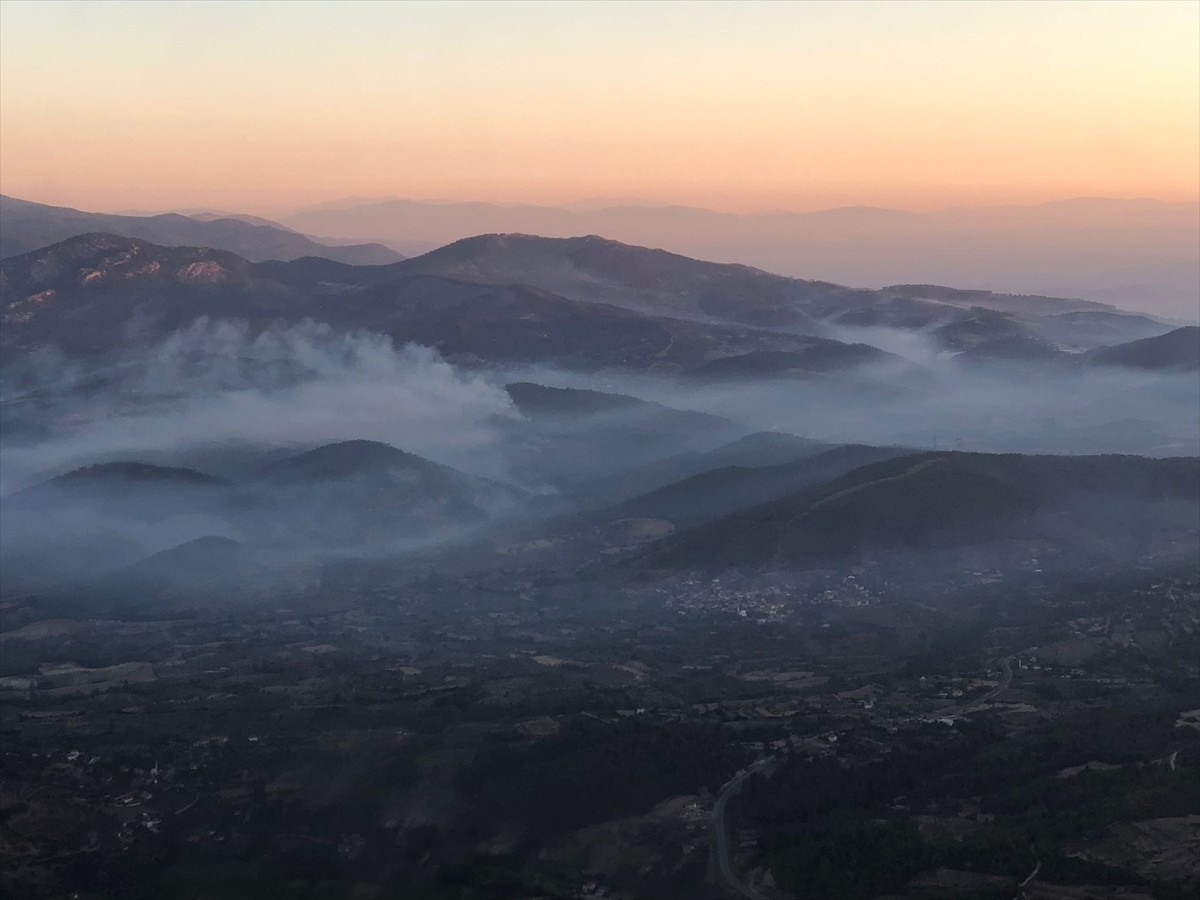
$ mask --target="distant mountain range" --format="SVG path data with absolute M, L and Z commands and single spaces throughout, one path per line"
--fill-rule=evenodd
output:
M 790 276 L 877 288 L 901 283 L 987 286 L 999 292 L 1085 298 L 1189 322 L 1200 318 L 1196 303 L 1200 287 L 1200 204 L 1084 198 L 1035 205 L 963 208 L 924 213 L 860 206 L 801 213 L 780 211 L 739 215 L 636 199 L 600 198 L 559 206 L 458 202 L 423 202 L 397 198 L 348 198 L 281 215 L 281 222 L 236 212 L 193 208 L 166 213 L 89 213 L 0 197 L 0 257 L 14 256 L 86 232 L 109 232 L 171 246 L 204 246 L 232 251 L 252 261 L 319 256 L 353 264 L 386 264 L 480 234 L 534 234 L 552 238 L 593 234 L 622 243 L 661 248 L 696 258 L 744 264 Z
M 715 357 L 741 355 L 764 350 L 803 351 L 818 345 L 828 348 L 820 364 L 837 366 L 838 350 L 849 346 L 826 338 L 703 323 L 563 297 L 532 285 L 475 283 L 429 274 L 416 274 L 404 263 L 381 267 L 353 267 L 311 258 L 288 262 L 251 263 L 228 252 L 193 248 L 168 248 L 130 239 L 95 233 L 0 262 L 0 305 L 3 311 L 0 345 L 9 359 L 40 346 L 55 345 L 73 356 L 101 355 L 127 345 L 130 322 L 139 321 L 138 340 L 151 341 L 200 317 L 240 319 L 258 327 L 310 319 L 350 330 L 361 329 L 390 335 L 398 344 L 409 341 L 435 347 L 448 357 L 464 362 L 548 362 L 584 370 L 614 367 L 690 372 Z M 874 349 L 875 359 L 887 362 L 890 354 Z
M 584 371 L 615 368 L 661 371 L 717 380 L 770 377 L 813 377 L 875 365 L 906 366 L 899 357 L 869 343 L 879 325 L 909 331 L 939 351 L 981 360 L 1018 359 L 1075 365 L 1098 337 L 1138 340 L 1170 331 L 1169 325 L 1087 301 L 997 294 L 916 284 L 872 292 L 774 275 L 740 265 L 716 264 L 597 238 L 555 239 L 515 235 L 487 235 L 461 241 L 424 256 L 382 266 L 352 266 L 316 257 L 256 263 L 217 249 L 166 247 L 110 234 L 87 234 L 0 262 L 0 346 L 9 362 L 39 347 L 53 345 L 73 356 L 105 355 L 132 339 L 151 341 L 200 317 L 240 319 L 257 328 L 307 319 L 435 347 L 448 357 L 466 363 L 549 363 Z M 1189 368 L 1197 355 L 1185 336 L 1165 342 L 1148 367 L 1145 354 L 1093 354 L 1087 361 L 1156 368 Z
M 430 248 L 480 233 L 523 233 L 557 237 L 597 234 L 616 241 L 666 249 L 699 258 L 742 263 L 787 275 L 875 287 L 904 282 L 988 286 L 998 291 L 1082 297 L 1195 321 L 1200 282 L 1200 204 L 1084 198 L 1037 205 L 950 209 L 926 214 L 858 206 L 807 213 L 777 212 L 737 215 L 683 206 L 602 200 L 566 206 L 350 198 L 282 215 L 284 222 L 307 233 L 389 242 L 425 242 Z
M 383 264 L 399 261 L 404 255 L 377 243 L 363 243 L 335 246 L 321 243 L 277 223 L 256 217 L 198 212 L 194 214 L 123 215 L 94 213 L 35 203 L 0 195 L 0 258 L 12 257 L 48 246 L 81 234 L 101 232 L 149 241 L 160 245 L 209 247 L 233 252 L 251 261 L 292 260 L 307 256 L 317 256 L 350 264 Z

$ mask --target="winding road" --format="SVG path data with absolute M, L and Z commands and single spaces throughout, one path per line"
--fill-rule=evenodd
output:
M 751 885 L 742 881 L 732 862 L 727 815 L 727 806 L 730 799 L 736 795 L 751 774 L 762 771 L 775 762 L 775 756 L 767 756 L 750 764 L 723 787 L 713 807 L 711 818 L 717 863 L 721 879 L 734 894 L 749 900 L 770 900 Z M 965 704 L 961 704 L 950 710 L 940 711 L 939 716 L 960 714 L 967 706 L 990 701 L 1010 687 L 1013 677 L 1012 664 L 1015 657 L 1008 657 L 1003 662 L 1003 677 L 997 686 L 982 697 Z M 1040 868 L 1039 864 L 1022 885 L 1036 877 Z
M 1012 664 L 1016 657 L 1008 657 L 1003 662 L 1003 677 L 996 687 L 989 691 L 981 697 L 962 702 L 938 711 L 934 714 L 925 716 L 924 721 L 934 721 L 941 718 L 952 717 L 963 715 L 965 711 L 994 700 L 999 694 L 1008 689 L 1011 685 L 1013 677 Z
M 763 770 L 775 761 L 774 756 L 768 756 L 754 762 L 727 783 L 721 791 L 712 811 L 712 822 L 718 867 L 723 880 L 737 895 L 754 900 L 769 900 L 750 885 L 743 883 L 731 862 L 728 827 L 726 816 L 727 805 L 730 798 L 736 794 L 750 775 Z
M 982 698 L 984 701 L 993 699 L 1000 693 L 1009 688 L 1013 679 L 1012 665 L 1014 657 L 1010 656 L 1004 660 L 1003 665 L 1004 676 L 999 685 Z

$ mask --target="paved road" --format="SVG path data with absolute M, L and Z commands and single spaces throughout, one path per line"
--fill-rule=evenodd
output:
M 985 700 L 991 700 L 1011 685 L 1013 675 L 1012 668 L 1013 657 L 1009 657 L 1004 660 L 1003 664 L 1004 676 L 1000 684 L 983 698 Z
M 967 710 L 994 699 L 1002 692 L 1010 687 L 1013 677 L 1012 664 L 1014 657 L 1008 657 L 1003 662 L 1003 677 L 997 686 L 981 697 L 960 703 L 948 708 L 940 710 L 930 716 L 924 717 L 926 721 L 933 721 L 934 719 L 961 716 Z
M 739 790 L 752 773 L 763 770 L 775 761 L 774 755 L 756 761 L 724 786 L 712 810 L 712 820 L 718 867 L 722 879 L 734 893 L 750 900 L 769 900 L 763 894 L 741 880 L 732 863 L 726 812 L 728 802 Z M 1003 678 L 996 688 L 977 700 L 971 701 L 971 705 L 992 700 L 1011 685 L 1013 675 L 1012 668 L 1013 656 L 1003 661 Z M 942 711 L 940 715 L 958 715 L 967 705 L 963 704 L 951 711 Z M 1039 864 L 1027 881 L 1036 876 L 1040 868 Z
M 1039 857 L 1035 867 L 1027 877 L 1019 883 L 1018 890 L 1018 895 L 1012 900 L 1022 900 L 1025 896 L 1025 888 L 1036 878 L 1040 871 L 1042 865 Z
M 758 760 L 746 768 L 742 773 L 731 780 L 722 790 L 713 808 L 712 818 L 718 865 L 722 879 L 737 894 L 751 900 L 769 900 L 750 885 L 742 882 L 732 864 L 730 857 L 728 826 L 726 820 L 726 810 L 729 799 L 737 793 L 751 774 L 762 770 L 775 761 L 773 755 Z

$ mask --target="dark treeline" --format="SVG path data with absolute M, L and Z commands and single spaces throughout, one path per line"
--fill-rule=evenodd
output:
M 488 818 L 526 823 L 539 834 L 572 828 L 609 818 L 643 812 L 672 795 L 717 789 L 744 760 L 744 754 L 717 727 L 700 725 L 665 725 L 634 718 L 612 725 L 586 720 L 565 723 L 559 736 L 530 745 L 500 743 L 483 747 L 461 779 L 461 785 L 475 800 L 481 813 Z
M 939 724 L 926 726 L 903 745 L 864 765 L 849 764 L 831 757 L 792 757 L 768 780 L 758 775 L 747 785 L 738 812 L 761 832 L 760 847 L 780 887 L 805 898 L 867 898 L 898 889 L 919 871 L 943 867 L 1010 877 L 1023 877 L 1040 862 L 1047 877 L 1065 883 L 1142 883 L 1137 874 L 1072 857 L 1067 845 L 1081 835 L 1096 835 L 1115 823 L 1200 812 L 1200 734 L 1176 727 L 1171 712 L 1109 709 L 1071 714 L 1007 738 L 999 723 L 961 723 L 952 729 Z M 913 814 L 954 816 L 971 804 L 977 805 L 980 824 L 956 841 L 923 841 Z M 1094 761 L 1121 767 L 1063 777 L 1062 770 Z

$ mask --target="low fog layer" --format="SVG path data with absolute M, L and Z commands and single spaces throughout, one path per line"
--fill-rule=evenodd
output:
M 169 596 L 182 578 L 194 597 L 223 596 L 309 582 L 328 561 L 423 551 L 514 527 L 533 537 L 511 541 L 512 547 L 559 547 L 573 529 L 600 526 L 598 547 L 660 538 L 680 526 L 821 483 L 871 461 L 929 449 L 1052 454 L 1132 453 L 1156 456 L 1194 456 L 1200 444 L 1200 388 L 1193 373 L 1156 373 L 1105 366 L 966 361 L 944 351 L 925 331 L 845 328 L 840 337 L 888 348 L 890 360 L 824 375 L 709 381 L 614 370 L 588 375 L 543 367 L 462 368 L 422 345 L 395 346 L 386 336 L 307 323 L 255 332 L 243 323 L 200 319 L 158 343 L 92 369 L 44 350 L 5 372 L 0 472 L 4 500 L 3 557 L 7 587 L 53 585 L 128 596 Z M 726 467 L 765 466 L 750 478 Z
M 129 458 L 180 463 L 205 450 L 242 447 L 305 449 L 350 438 L 380 441 L 457 468 L 504 480 L 512 476 L 497 450 L 508 424 L 522 419 L 503 385 L 522 381 L 627 394 L 683 410 L 697 410 L 725 418 L 747 431 L 781 431 L 825 442 L 950 447 L 996 452 L 1193 454 L 1200 443 L 1199 388 L 1194 373 L 1157 373 L 1102 366 L 1060 368 L 1019 362 L 963 363 L 939 348 L 926 332 L 881 328 L 842 328 L 836 337 L 885 348 L 913 365 L 866 367 L 836 377 L 698 382 L 641 373 L 579 373 L 541 367 L 468 370 L 449 364 L 433 350 L 415 345 L 395 346 L 385 335 L 345 333 L 312 322 L 253 334 L 243 323 L 200 319 L 149 350 L 97 371 L 44 352 L 4 378 L 4 437 L 0 445 L 0 493 L 7 494 L 38 479 L 98 461 Z
M 913 366 L 860 367 L 851 377 L 747 380 L 703 384 L 642 374 L 608 373 L 598 376 L 533 368 L 515 373 L 523 378 L 552 384 L 631 394 L 675 407 L 693 409 L 732 419 L 755 431 L 778 431 L 831 443 L 856 443 L 996 452 L 1071 454 L 1130 453 L 1158 456 L 1192 455 L 1200 451 L 1200 385 L 1194 372 L 1160 373 L 1105 366 L 1059 367 L 1019 361 L 963 362 L 937 345 L 927 332 L 882 328 L 841 328 L 834 336 L 841 340 L 866 343 L 891 352 Z
M 377 440 L 453 465 L 487 468 L 488 455 L 481 451 L 496 439 L 495 419 L 517 415 L 507 395 L 495 380 L 454 368 L 429 349 L 411 344 L 397 348 L 383 335 L 341 332 L 311 323 L 252 334 L 243 323 L 201 319 L 155 347 L 98 371 L 75 366 L 46 351 L 20 370 L 5 373 L 5 438 L 0 444 L 0 489 L 5 495 L 31 481 L 96 461 L 130 458 L 181 462 L 197 452 L 240 447 L 307 449 L 316 445 L 354 438 Z

